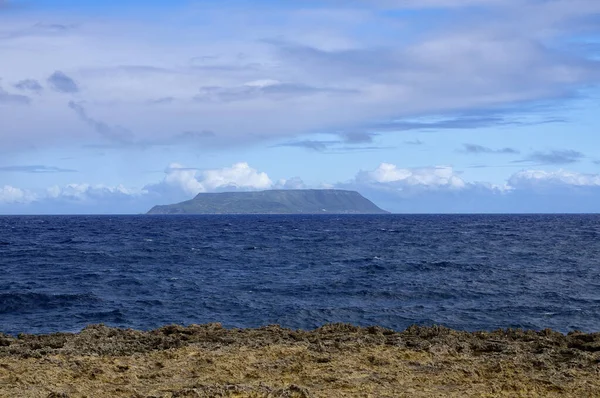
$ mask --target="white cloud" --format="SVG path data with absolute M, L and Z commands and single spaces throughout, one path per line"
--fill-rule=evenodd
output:
M 261 190 L 273 188 L 284 189 L 297 189 L 305 186 L 301 179 L 296 177 L 288 180 L 283 179 L 274 184 L 266 173 L 258 171 L 243 161 L 221 169 L 200 170 L 192 168 L 187 168 L 177 163 L 172 163 L 165 171 L 165 177 L 161 182 L 141 188 L 135 188 L 118 185 L 113 186 L 98 184 L 76 183 L 67 184 L 62 186 L 54 185 L 34 193 L 10 186 L 0 187 L 0 204 L 8 205 L 13 204 L 27 204 L 35 202 L 40 205 L 50 203 L 66 205 L 70 204 L 81 210 L 85 205 L 104 204 L 103 211 L 119 211 L 119 206 L 125 203 L 128 209 L 143 211 L 146 207 L 161 203 L 172 203 L 189 199 L 201 192 L 207 192 L 245 190 Z M 137 201 L 139 207 L 134 207 Z M 69 210 L 63 206 L 61 209 Z
M 523 170 L 512 175 L 508 180 L 508 185 L 514 189 L 531 190 L 542 188 L 588 187 L 600 187 L 600 175 L 596 174 L 585 174 L 563 170 L 555 171 L 531 170 Z
M 383 163 L 373 171 L 363 171 L 357 174 L 356 180 L 358 183 L 369 184 L 386 184 L 400 191 L 415 187 L 429 189 L 452 189 L 456 190 L 465 188 L 466 184 L 452 168 L 448 166 L 442 166 L 418 168 L 398 168 L 395 164 Z
M 207 191 L 213 191 L 225 188 L 230 189 L 246 189 L 250 190 L 263 189 L 267 189 L 271 187 L 273 183 L 266 173 L 257 171 L 249 166 L 248 163 L 243 162 L 232 165 L 233 167 L 214 170 L 206 170 L 201 173 L 201 182 Z
M 195 195 L 201 192 L 205 192 L 204 186 L 200 183 L 196 177 L 197 171 L 196 169 L 185 168 L 185 167 L 176 163 L 172 163 L 165 171 L 166 175 L 163 182 L 162 181 L 163 186 L 177 188 L 189 195 Z
M 587 174 L 564 170 L 551 171 L 539 170 L 523 170 L 513 174 L 501 185 L 484 182 L 466 182 L 452 167 L 444 166 L 413 168 L 401 168 L 393 164 L 382 163 L 374 171 L 360 171 L 352 181 L 339 185 L 346 187 L 353 186 L 359 189 L 377 190 L 405 197 L 417 197 L 425 192 L 463 192 L 474 191 L 505 195 L 537 192 L 543 188 L 546 193 L 550 189 L 557 193 L 568 192 L 569 188 L 600 188 L 600 174 Z
M 286 179 L 281 179 L 272 187 L 275 189 L 305 189 L 308 187 L 307 186 L 300 177 L 292 177 L 294 178 Z
M 21 189 L 7 185 L 0 188 L 0 203 L 6 204 L 29 203 L 35 199 L 34 195 Z
M 515 173 L 508 178 L 506 184 L 499 186 L 487 183 L 465 181 L 456 170 L 448 166 L 409 168 L 402 168 L 390 163 L 382 163 L 372 171 L 361 171 L 349 182 L 338 184 L 321 183 L 317 188 L 335 188 L 354 189 L 388 210 L 405 212 L 600 212 L 600 175 L 565 171 L 525 170 Z M 62 186 L 52 186 L 40 192 L 32 192 L 7 185 L 0 189 L 0 201 L 3 211 L 20 211 L 28 206 L 31 212 L 74 212 L 133 213 L 146 211 L 154 205 L 172 203 L 190 199 L 200 192 L 276 189 L 301 189 L 309 187 L 298 177 L 273 182 L 266 173 L 258 171 L 243 161 L 226 168 L 206 170 L 188 168 L 174 162 L 165 171 L 165 177 L 161 182 L 138 189 L 120 185 L 112 186 L 84 184 L 70 184 Z
M 146 193 L 146 191 L 127 188 L 122 185 L 112 186 L 101 185 L 79 184 L 73 183 L 62 187 L 54 186 L 47 188 L 44 198 L 48 199 L 61 200 L 78 201 L 112 199 L 118 197 L 133 197 L 140 196 Z
M 273 187 L 273 183 L 266 173 L 258 171 L 245 162 L 241 162 L 228 167 L 219 169 L 201 170 L 193 168 L 188 168 L 180 164 L 174 163 L 169 166 L 165 171 L 166 175 L 163 181 L 157 184 L 148 185 L 145 189 L 158 194 L 169 197 L 175 196 L 179 193 L 185 195 L 189 198 L 203 192 L 210 192 L 228 190 L 255 190 L 268 189 Z

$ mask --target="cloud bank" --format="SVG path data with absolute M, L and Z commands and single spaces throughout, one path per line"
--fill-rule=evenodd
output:
M 0 211 L 14 213 L 29 213 L 51 208 L 71 212 L 113 212 L 135 213 L 144 212 L 156 204 L 167 204 L 187 200 L 202 192 L 243 191 L 274 189 L 334 188 L 357 190 L 380 206 L 394 212 L 407 213 L 540 212 L 600 212 L 600 174 L 583 174 L 560 169 L 555 171 L 523 170 L 510 175 L 504 184 L 498 185 L 464 180 L 454 168 L 449 166 L 438 166 L 415 168 L 402 168 L 390 163 L 382 163 L 373 170 L 359 171 L 352 180 L 333 184 L 324 182 L 312 187 L 306 184 L 298 177 L 274 181 L 265 173 L 252 168 L 248 163 L 241 162 L 219 169 L 201 170 L 174 163 L 165 169 L 164 178 L 159 182 L 139 188 L 74 183 L 63 186 L 52 186 L 40 191 L 33 192 L 10 186 L 0 187 Z
M 592 0 L 518 1 L 381 1 L 308 4 L 294 4 L 252 10 L 232 3 L 216 8 L 204 3 L 166 10 L 159 30 L 146 28 L 150 22 L 128 14 L 103 21 L 84 15 L 54 16 L 57 21 L 41 24 L 22 17 L 3 20 L 0 32 L 4 56 L 12 62 L 0 64 L 2 80 L 24 93 L 36 93 L 35 102 L 24 95 L 0 91 L 0 118 L 19 128 L 0 136 L 0 146 L 17 150 L 21 142 L 107 144 L 126 146 L 133 142 L 165 142 L 184 131 L 212 131 L 222 145 L 243 145 L 259 141 L 280 142 L 293 139 L 296 144 L 320 149 L 328 143 L 308 143 L 302 136 L 321 132 L 337 134 L 349 145 L 368 143 L 371 134 L 414 130 L 469 129 L 485 126 L 509 126 L 525 122 L 505 117 L 511 105 L 543 100 L 567 101 L 600 81 L 598 60 L 592 53 L 561 44 L 600 32 L 600 28 L 590 21 L 600 13 L 600 3 Z M 428 10 L 413 19 L 391 16 L 390 10 L 399 8 L 422 9 L 439 8 L 453 18 L 433 21 Z M 426 122 L 412 120 L 416 117 L 455 113 L 462 116 Z M 206 15 L 206 23 L 201 26 L 189 22 L 192 15 Z M 470 112 L 485 109 L 501 109 L 495 113 L 476 116 Z M 29 103 L 30 109 L 15 114 L 12 107 Z M 98 135 L 82 134 L 81 120 Z M 123 131 L 129 132 L 127 139 L 121 137 Z M 431 27 L 423 35 L 423 26 Z

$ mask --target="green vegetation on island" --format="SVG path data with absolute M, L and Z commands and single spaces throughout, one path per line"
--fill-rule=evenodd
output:
M 271 190 L 255 192 L 200 193 L 193 199 L 178 204 L 158 206 L 153 207 L 147 214 L 384 214 L 389 213 L 380 208 L 357 192 L 353 191 L 329 189 L 317 190 Z

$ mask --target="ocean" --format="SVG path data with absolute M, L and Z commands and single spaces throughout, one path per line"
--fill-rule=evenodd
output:
M 437 324 L 468 331 L 511 328 L 600 331 L 600 215 L 456 215 L 274 216 L 0 216 L 0 332 L 9 334 L 28 333 L 76 332 L 89 324 L 103 323 L 112 326 L 147 330 L 169 324 L 199 324 L 219 321 L 226 327 L 257 327 L 276 323 L 289 328 L 313 329 L 327 323 L 342 322 L 363 326 L 377 325 L 401 331 L 412 324 L 425 325 Z

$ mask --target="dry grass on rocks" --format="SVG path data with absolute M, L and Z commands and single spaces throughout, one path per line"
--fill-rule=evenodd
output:
M 378 327 L 362 328 L 340 324 L 328 325 L 313 331 L 295 331 L 274 326 L 257 329 L 224 329 L 218 324 L 185 327 L 170 326 L 147 332 L 109 328 L 101 325 L 91 326 L 76 334 L 0 336 L 0 397 L 126 397 L 130 398 L 171 397 L 412 397 L 600 397 L 600 334 L 573 333 L 566 335 L 547 330 L 541 332 L 514 330 L 468 333 L 440 327 L 412 327 L 400 333 Z

